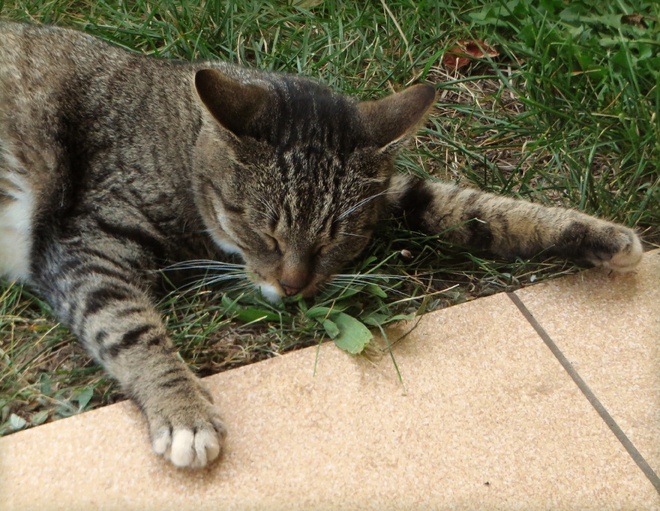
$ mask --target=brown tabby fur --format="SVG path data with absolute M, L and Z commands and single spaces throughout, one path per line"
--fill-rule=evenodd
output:
M 362 251 L 384 211 L 397 208 L 412 224 L 432 233 L 441 233 L 454 242 L 508 256 L 530 256 L 545 251 L 624 271 L 634 268 L 641 256 L 641 244 L 632 230 L 570 210 L 551 208 L 394 174 L 393 158 L 400 145 L 423 121 L 435 98 L 433 87 L 421 84 L 378 101 L 358 103 L 306 78 L 255 71 L 220 62 L 187 63 L 158 60 L 125 51 L 75 31 L 0 22 L 0 275 L 27 282 L 49 301 L 57 315 L 77 334 L 90 353 L 118 380 L 144 412 L 149 423 L 153 449 L 179 466 L 204 466 L 219 455 L 225 429 L 205 390 L 177 355 L 150 298 L 154 270 L 173 262 L 195 259 L 222 259 L 224 252 L 237 252 L 245 259 L 247 275 L 269 296 L 313 293 Z

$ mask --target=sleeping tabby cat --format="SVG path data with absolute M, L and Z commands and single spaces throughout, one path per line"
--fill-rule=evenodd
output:
M 75 31 L 0 22 L 0 275 L 27 283 L 50 302 L 55 312 L 142 409 L 149 423 L 153 450 L 178 466 L 203 467 L 218 457 L 226 429 L 199 381 L 178 357 L 150 297 L 155 271 L 164 264 L 192 259 L 221 259 L 225 253 L 240 253 L 250 277 L 266 296 L 311 295 L 362 251 L 385 210 L 397 208 L 420 229 L 446 235 L 450 241 L 507 256 L 531 256 L 542 251 L 583 260 L 618 271 L 632 270 L 642 257 L 641 243 L 633 230 L 570 210 L 545 207 L 394 173 L 394 153 L 420 124 L 434 103 L 434 88 L 420 84 L 377 101 L 357 102 L 306 78 L 251 70 L 220 62 L 187 63 L 158 60 L 122 50 Z

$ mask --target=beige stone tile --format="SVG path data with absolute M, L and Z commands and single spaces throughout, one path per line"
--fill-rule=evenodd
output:
M 177 471 L 150 454 L 144 425 L 132 404 L 124 403 L 0 439 L 0 509 L 7 510 L 218 510 L 222 509 L 287 510 L 494 509 L 557 510 L 660 509 L 660 497 L 507 296 L 499 295 L 427 315 L 396 348 L 394 354 L 404 382 L 400 384 L 389 355 L 375 362 L 346 355 L 330 343 L 211 377 L 205 380 L 225 415 L 229 430 L 227 449 L 222 462 L 202 472 Z M 400 337 L 402 329 L 389 331 L 391 341 Z
M 656 473 L 660 472 L 660 249 L 645 254 L 638 272 L 624 275 L 609 275 L 601 271 L 593 270 L 519 291 L 516 294 L 545 330 Z

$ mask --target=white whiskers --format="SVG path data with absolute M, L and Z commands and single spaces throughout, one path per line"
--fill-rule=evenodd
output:
M 200 259 L 198 260 L 189 260 L 171 264 L 162 269 L 165 271 L 192 270 L 197 269 L 219 271 L 237 271 L 235 270 L 245 271 L 245 265 L 241 264 L 231 263 L 209 259 Z
M 190 282 L 182 286 L 181 290 L 187 292 L 194 292 L 206 287 L 222 284 L 233 281 L 240 281 L 233 286 L 223 287 L 224 291 L 240 289 L 247 289 L 252 285 L 245 271 L 245 265 L 212 260 L 190 260 L 172 264 L 164 268 L 163 271 L 199 271 L 203 272 L 192 276 L 188 279 Z
M 393 193 L 388 190 L 383 191 L 365 198 L 360 201 L 352 206 L 351 206 L 337 217 L 337 220 L 340 221 L 344 219 L 350 215 L 358 209 L 367 204 L 373 200 L 381 196 L 387 195 Z

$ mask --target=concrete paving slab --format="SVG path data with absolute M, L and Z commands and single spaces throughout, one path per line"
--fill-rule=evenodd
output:
M 566 357 L 656 473 L 660 473 L 660 249 L 645 254 L 639 268 L 634 274 L 610 275 L 600 271 L 588 271 L 569 277 L 552 281 L 518 291 L 517 295 Z
M 347 355 L 329 343 L 207 378 L 206 382 L 226 420 L 230 432 L 222 462 L 202 471 L 176 470 L 150 452 L 145 425 L 134 406 L 125 402 L 0 439 L 0 510 L 221 510 L 281 510 L 543 509 L 563 510 L 660 509 L 660 496 L 510 299 L 502 294 L 426 315 L 393 350 L 403 383 L 399 379 L 389 354 L 376 361 Z M 402 325 L 388 331 L 390 342 L 400 338 L 412 325 Z

